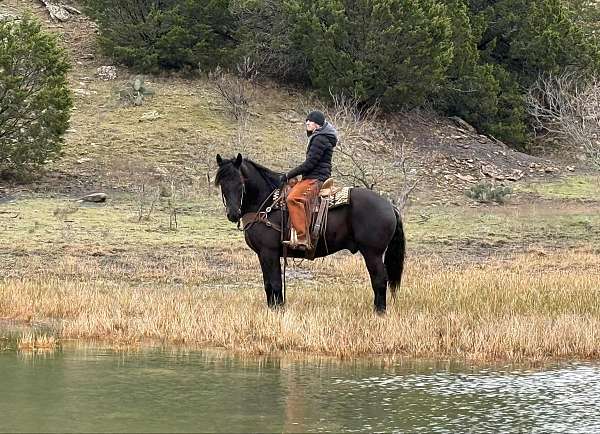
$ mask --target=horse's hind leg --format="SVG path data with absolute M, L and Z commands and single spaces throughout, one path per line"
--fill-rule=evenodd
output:
M 284 302 L 282 291 L 281 269 L 278 251 L 267 250 L 259 252 L 259 259 L 263 275 L 264 284 L 267 301 L 268 306 L 272 308 L 282 306 Z
M 386 308 L 387 275 L 383 259 L 383 253 L 369 250 L 360 250 L 363 256 L 370 276 L 374 295 L 374 307 L 377 313 L 385 313 Z

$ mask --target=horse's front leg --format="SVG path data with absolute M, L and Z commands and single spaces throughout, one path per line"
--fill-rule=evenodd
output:
M 259 251 L 259 259 L 262 271 L 268 306 L 272 308 L 283 306 L 284 300 L 282 290 L 281 268 L 278 250 L 273 250 L 267 249 Z

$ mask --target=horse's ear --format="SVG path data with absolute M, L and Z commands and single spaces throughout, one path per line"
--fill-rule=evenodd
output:
M 243 160 L 242 157 L 241 153 L 238 153 L 237 157 L 234 164 L 235 166 L 235 167 L 239 168 L 241 165 Z
M 218 165 L 221 166 L 223 162 L 223 160 L 220 154 L 217 154 L 216 159 Z

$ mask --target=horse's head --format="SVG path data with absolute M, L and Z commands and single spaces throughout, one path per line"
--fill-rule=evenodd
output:
M 215 180 L 215 185 L 220 186 L 224 202 L 227 212 L 227 217 L 231 222 L 238 223 L 242 216 L 242 203 L 244 199 L 245 187 L 243 177 L 240 169 L 243 161 L 242 155 L 238 153 L 237 157 L 229 160 L 223 160 L 221 156 L 217 154 L 216 158 L 218 166 L 218 170 Z

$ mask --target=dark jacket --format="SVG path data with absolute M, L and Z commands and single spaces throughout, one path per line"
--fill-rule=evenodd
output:
M 331 177 L 332 165 L 332 158 L 333 150 L 338 141 L 337 132 L 333 126 L 326 121 L 323 126 L 313 132 L 309 139 L 306 154 L 306 160 L 300 165 L 290 171 L 287 175 L 289 179 L 301 174 L 303 179 L 316 179 L 323 182 Z

